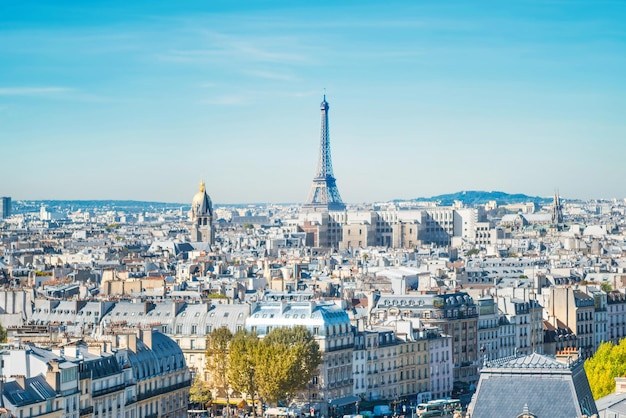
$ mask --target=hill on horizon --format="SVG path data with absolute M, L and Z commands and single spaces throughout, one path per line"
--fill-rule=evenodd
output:
M 469 206 L 474 205 L 485 204 L 491 201 L 496 201 L 499 205 L 529 202 L 542 203 L 542 204 L 552 202 L 552 197 L 546 198 L 547 197 L 532 196 L 521 194 L 511 194 L 500 191 L 468 191 L 460 191 L 455 193 L 443 194 L 428 198 L 424 197 L 418 197 L 409 201 L 422 202 L 440 202 L 441 205 L 447 206 L 452 205 L 455 201 L 459 201 Z
M 185 208 L 189 207 L 190 203 L 156 202 L 108 199 L 98 200 L 20 200 L 14 201 L 15 209 L 28 212 L 39 210 L 41 204 L 51 209 L 61 207 L 69 207 L 75 210 L 97 207 L 101 208 L 141 210 L 161 210 Z M 543 204 L 552 202 L 552 197 L 531 196 L 524 194 L 511 194 L 500 191 L 480 191 L 468 190 L 429 197 L 419 197 L 411 199 L 395 199 L 391 202 L 437 202 L 442 206 L 451 206 L 455 201 L 459 201 L 468 206 L 485 204 L 491 201 L 496 201 L 499 205 L 529 202 Z M 217 207 L 245 207 L 252 203 L 226 204 L 213 203 Z

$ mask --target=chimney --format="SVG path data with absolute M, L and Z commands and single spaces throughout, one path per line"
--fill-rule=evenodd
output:
M 555 357 L 557 361 L 570 365 L 574 361 L 578 360 L 579 355 L 577 349 L 573 347 L 567 347 L 562 350 L 556 353 Z
M 25 375 L 14 375 L 12 376 L 22 389 L 26 389 L 26 379 Z
M 184 301 L 173 301 L 172 304 L 172 316 L 175 317 L 176 317 L 178 313 L 182 310 L 182 308 L 186 305 Z
M 102 348 L 101 344 L 97 343 L 90 343 L 88 346 L 88 353 L 93 354 L 99 356 L 102 354 Z
M 61 375 L 58 361 L 53 360 L 48 363 L 48 369 L 46 372 L 46 381 L 56 392 L 60 392 L 60 375 Z
M 131 351 L 135 353 L 137 352 L 137 335 L 133 333 L 130 333 L 126 335 L 127 343 L 127 348 Z
M 139 336 L 140 338 L 146 346 L 150 349 L 152 349 L 152 333 L 153 333 L 152 329 L 143 329 L 139 331 Z
M 77 358 L 80 351 L 76 345 L 68 345 L 64 347 L 64 355 L 71 357 Z

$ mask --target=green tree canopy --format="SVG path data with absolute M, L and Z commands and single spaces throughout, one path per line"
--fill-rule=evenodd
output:
M 602 343 L 594 355 L 585 361 L 585 369 L 594 398 L 598 399 L 612 393 L 615 389 L 615 382 L 614 377 L 626 375 L 626 339 L 622 339 L 619 344 L 616 345 L 611 342 Z
M 297 392 L 305 388 L 313 376 L 321 361 L 321 355 L 319 349 L 319 345 L 308 330 L 303 326 L 294 326 L 296 327 L 275 328 L 260 342 L 256 372 L 259 392 L 269 403 L 275 403 L 281 400 L 288 404 Z
M 230 343 L 229 352 L 229 362 L 228 379 L 231 386 L 237 392 L 244 393 L 251 397 L 253 405 L 258 393 L 256 378 L 256 369 L 258 353 L 259 340 L 255 333 L 251 333 L 244 329 L 235 333 Z M 253 416 L 256 416 L 256 408 L 253 408 Z
M 610 283 L 606 282 L 602 282 L 600 286 L 600 287 L 603 291 L 607 293 L 611 291 L 612 291 L 612 287 Z
M 7 335 L 6 331 L 2 325 L 1 323 L 0 325 L 0 343 L 6 343 L 7 341 Z
M 232 334 L 226 326 L 214 329 L 207 337 L 206 346 L 206 370 L 211 374 L 210 385 L 213 389 L 226 393 L 228 388 L 228 363 L 229 357 L 228 355 L 229 345 L 232 338 Z
M 206 408 L 207 403 L 212 399 L 211 386 L 205 381 L 204 381 L 200 375 L 196 375 L 196 376 L 192 385 L 189 392 L 189 398 L 192 403 L 202 404 L 203 409 Z

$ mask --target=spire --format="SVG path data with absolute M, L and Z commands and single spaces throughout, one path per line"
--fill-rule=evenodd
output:
M 199 187 L 199 191 L 200 193 L 204 193 L 205 191 L 205 183 L 203 179 L 202 179 Z
M 552 214 L 551 219 L 553 224 L 562 224 L 563 222 L 562 204 L 560 198 L 559 194 L 558 189 L 555 189 L 554 200 L 553 198 L 552 209 Z

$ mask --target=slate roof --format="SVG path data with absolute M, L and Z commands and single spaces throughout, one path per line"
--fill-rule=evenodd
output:
M 345 328 L 347 333 L 349 328 L 350 320 L 348 315 L 345 310 L 331 302 L 318 303 L 314 302 L 262 302 L 258 303 L 253 307 L 250 315 L 246 322 L 246 328 L 250 330 L 254 329 L 258 336 L 264 336 L 269 332 L 268 329 L 272 327 L 288 327 L 296 325 L 302 325 L 306 327 L 315 335 L 326 336 L 331 327 L 340 326 Z M 319 328 L 315 332 L 314 328 Z
M 626 393 L 615 393 L 615 392 L 597 400 L 596 404 L 601 416 L 614 416 L 612 414 L 619 414 L 616 416 L 622 416 L 626 415 Z
M 2 394 L 9 403 L 16 407 L 39 403 L 56 397 L 56 393 L 46 381 L 44 375 L 39 375 L 34 377 L 25 379 L 25 388 L 22 388 L 17 381 L 9 381 L 4 384 L 4 390 Z
M 583 366 L 583 362 L 562 363 L 549 356 L 534 353 L 527 356 L 505 358 L 487 363 L 486 367 L 482 369 L 477 389 L 469 408 L 472 412 L 472 418 L 510 417 L 514 418 L 521 414 L 526 404 L 531 413 L 538 418 L 564 418 L 579 417 L 585 414 L 591 415 L 598 412 L 596 407 Z
M 249 315 L 249 304 L 223 304 L 219 303 L 207 304 L 189 304 L 175 305 L 172 301 L 168 301 L 152 304 L 135 303 L 123 301 L 116 304 L 114 308 L 103 319 L 108 323 L 125 322 L 130 326 L 150 327 L 160 323 L 168 333 L 174 335 L 205 335 L 208 329 L 215 329 L 225 325 L 233 333 L 245 325 L 246 319 Z
M 142 340 L 138 339 L 136 351 L 128 350 L 128 360 L 134 372 L 134 377 L 138 380 L 145 380 L 160 375 L 186 369 L 186 363 L 181 349 L 172 339 L 159 332 L 152 333 L 152 349 L 148 348 Z

